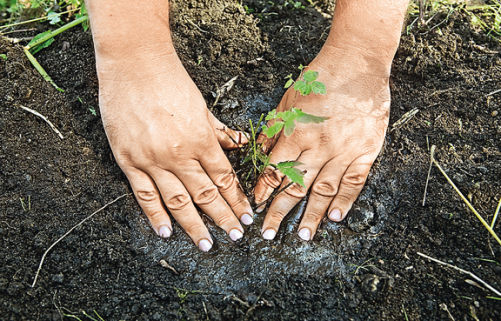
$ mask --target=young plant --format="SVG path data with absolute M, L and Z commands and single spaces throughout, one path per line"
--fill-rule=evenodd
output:
M 288 88 L 294 85 L 295 95 L 293 102 L 289 110 L 278 112 L 275 110 L 270 111 L 264 120 L 269 121 L 274 120 L 271 126 L 264 125 L 261 127 L 262 131 L 268 138 L 272 138 L 283 130 L 285 136 L 289 136 L 293 134 L 296 126 L 295 122 L 307 124 L 323 122 L 329 118 L 309 114 L 299 109 L 294 107 L 298 95 L 306 96 L 312 93 L 326 95 L 326 85 L 316 80 L 320 73 L 310 70 L 304 71 L 305 67 L 300 65 L 301 74 L 298 80 L 294 81 L 291 74 L 286 78 L 288 80 L 284 88 Z M 247 153 L 242 163 L 250 161 L 253 163 L 254 173 L 262 173 L 267 166 L 270 166 L 281 172 L 290 179 L 292 183 L 296 183 L 304 187 L 304 172 L 296 167 L 303 164 L 296 161 L 287 161 L 276 164 L 269 163 L 271 155 L 264 154 L 261 150 L 261 145 L 256 142 L 256 132 L 254 124 L 250 120 L 251 135 L 248 139 Z M 264 115 L 261 115 L 258 125 L 262 122 Z M 245 180 L 247 180 L 253 170 L 251 170 Z

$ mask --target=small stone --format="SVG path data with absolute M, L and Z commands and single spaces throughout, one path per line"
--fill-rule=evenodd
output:
M 63 283 L 64 279 L 64 278 L 63 274 L 57 274 L 52 276 L 52 282 L 55 283 L 59 283 L 59 284 Z
M 487 174 L 488 171 L 487 168 L 483 167 L 478 167 L 478 170 L 483 174 Z
M 498 111 L 496 110 L 492 112 L 491 115 L 492 117 L 496 117 L 498 115 Z
M 476 308 L 479 308 L 480 305 L 478 301 L 474 301 L 474 304 Z

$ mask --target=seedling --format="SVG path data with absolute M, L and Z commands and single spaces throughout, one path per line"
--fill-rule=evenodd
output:
M 324 84 L 316 80 L 320 74 L 316 71 L 309 70 L 305 71 L 305 66 L 299 65 L 301 72 L 299 78 L 295 82 L 292 78 L 292 74 L 286 77 L 287 81 L 285 88 L 293 87 L 295 94 L 293 102 L 288 110 L 279 112 L 275 110 L 270 111 L 267 116 L 261 115 L 257 125 L 259 125 L 264 120 L 273 122 L 270 126 L 264 125 L 261 128 L 262 132 L 269 138 L 271 138 L 278 134 L 283 130 L 285 136 L 289 136 L 293 134 L 296 126 L 295 122 L 307 124 L 323 122 L 329 118 L 309 114 L 299 109 L 294 107 L 298 95 L 306 96 L 312 93 L 326 95 L 326 88 Z M 245 157 L 241 164 L 252 162 L 253 168 L 249 172 L 245 179 L 246 182 L 253 171 L 255 175 L 262 173 L 266 167 L 270 166 L 279 171 L 291 180 L 291 184 L 296 183 L 305 188 L 304 177 L 305 172 L 295 167 L 303 164 L 292 160 L 274 164 L 270 163 L 271 154 L 267 155 L 262 152 L 262 144 L 257 143 L 256 139 L 257 133 L 256 126 L 249 119 L 251 133 L 248 137 L 249 143 L 244 151 Z
M 0 54 L 0 58 L 5 59 L 3 60 L 8 60 L 7 55 L 3 54 Z

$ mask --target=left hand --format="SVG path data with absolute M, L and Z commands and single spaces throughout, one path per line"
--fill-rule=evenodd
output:
M 294 107 L 317 116 L 330 117 L 325 122 L 316 124 L 304 124 L 296 123 L 296 128 L 292 135 L 287 138 L 282 132 L 270 139 L 263 134 L 260 139 L 264 141 L 264 151 L 272 149 L 270 163 L 277 164 L 284 161 L 296 160 L 302 163 L 298 168 L 306 171 L 304 179 L 306 189 L 295 183 L 287 188 L 274 199 L 265 218 L 261 232 L 265 239 L 273 239 L 278 231 L 282 220 L 295 205 L 311 190 L 309 200 L 301 222 L 298 228 L 298 234 L 304 240 L 311 240 L 316 233 L 318 225 L 327 213 L 330 220 L 338 222 L 344 219 L 363 187 L 370 169 L 383 144 L 389 118 L 390 102 L 389 79 L 389 66 L 373 68 L 364 59 L 363 55 L 357 56 L 353 48 L 336 48 L 331 53 L 324 49 L 310 65 L 308 69 L 320 72 L 318 80 L 324 83 L 327 89 L 327 95 L 311 95 L 297 97 Z M 291 181 L 277 170 L 269 166 L 261 176 L 255 188 L 255 200 L 257 204 L 267 200 L 275 189 L 284 187 Z M 295 92 L 291 86 L 278 106 L 276 111 L 283 111 L 292 108 Z M 265 210 L 263 205 L 257 212 Z

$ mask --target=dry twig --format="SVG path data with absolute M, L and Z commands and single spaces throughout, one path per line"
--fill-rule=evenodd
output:
M 440 264 L 443 265 L 450 267 L 463 273 L 467 274 L 476 280 L 481 283 L 490 290 L 496 294 L 496 295 L 501 296 L 501 293 L 497 290 L 492 287 L 484 281 L 474 274 L 468 271 L 462 269 L 456 266 L 450 264 L 431 257 L 419 252 L 417 252 L 417 254 L 428 259 Z
M 45 258 L 49 251 L 64 238 L 68 235 L 75 229 L 86 221 L 91 218 L 96 214 L 100 212 L 110 205 L 116 202 L 124 197 L 131 195 L 132 194 L 125 194 L 108 203 L 87 217 L 81 221 L 81 222 L 74 226 L 67 232 L 50 246 L 45 252 L 43 255 L 36 273 L 35 276 L 33 283 L 31 287 L 35 286 L 41 269 Z
M 33 114 L 36 116 L 37 116 L 44 120 L 58 136 L 62 139 L 64 139 L 64 137 L 61 133 L 46 117 L 34 110 L 27 107 L 26 107 L 19 105 L 20 108 L 24 109 L 24 110 Z

